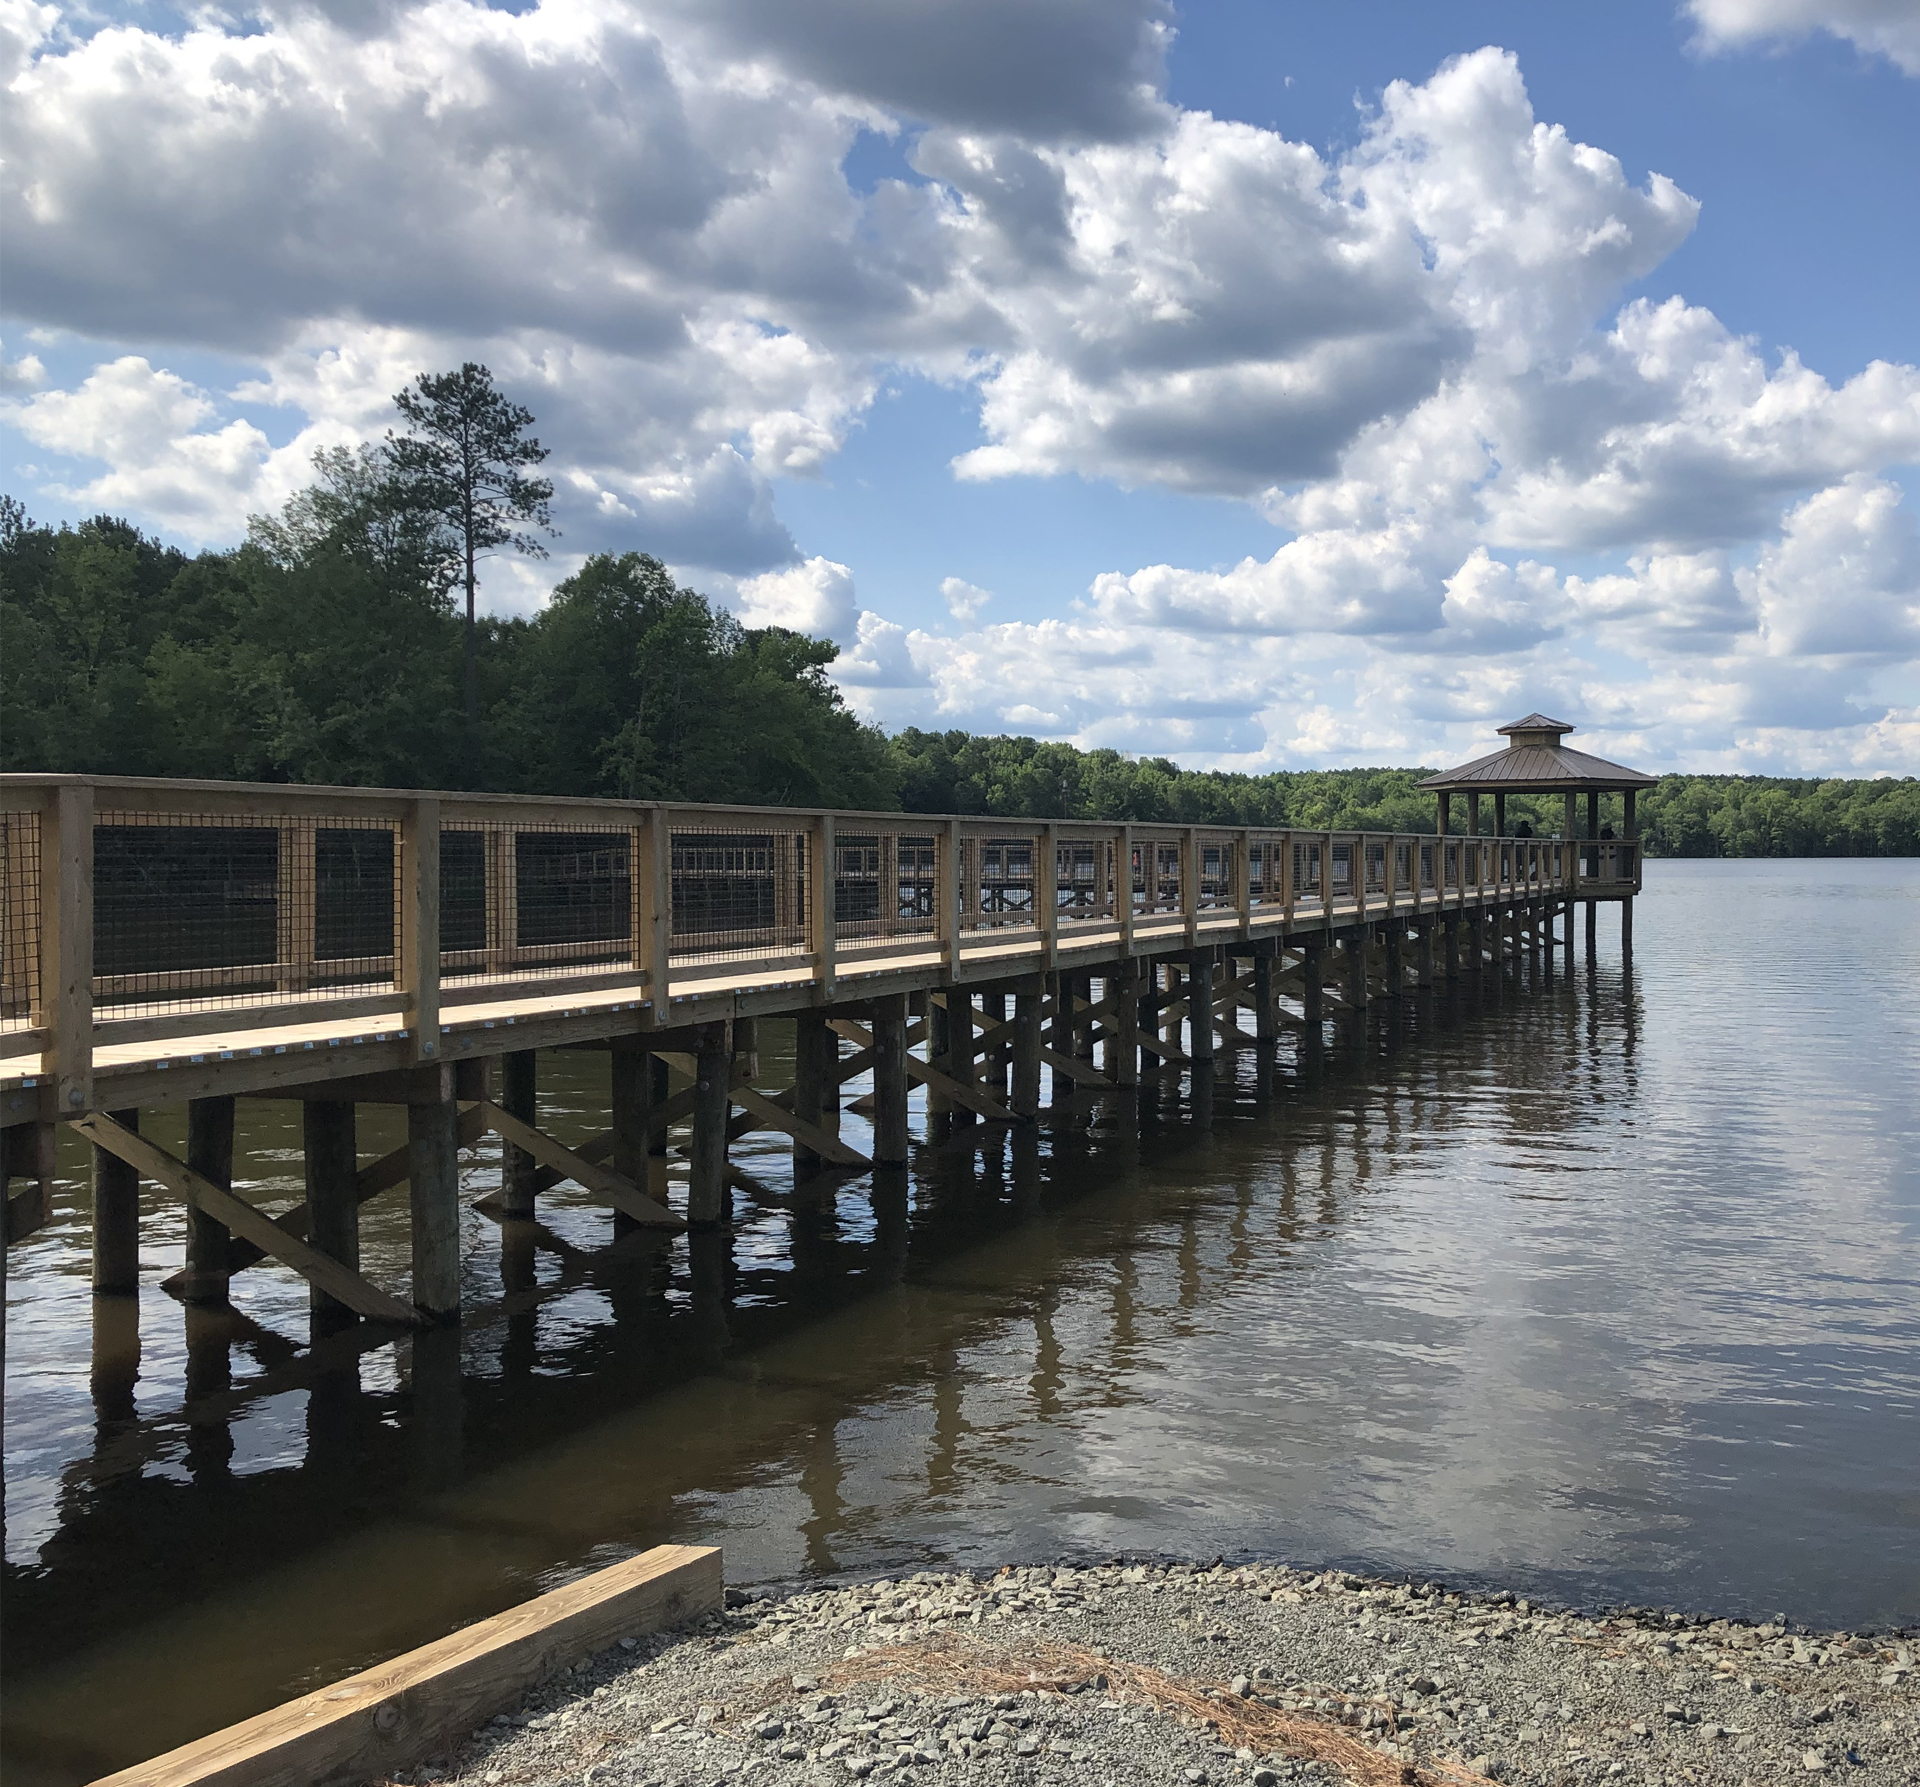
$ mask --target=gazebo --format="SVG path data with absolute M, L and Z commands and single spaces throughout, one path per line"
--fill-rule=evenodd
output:
M 1563 741 L 1576 727 L 1536 712 L 1497 729 L 1507 740 L 1507 747 L 1424 780 L 1418 785 L 1437 794 L 1439 834 L 1450 834 L 1453 795 L 1465 793 L 1468 805 L 1467 835 L 1482 835 L 1482 796 L 1492 795 L 1493 836 L 1507 836 L 1506 799 L 1507 793 L 1561 793 L 1564 797 L 1564 839 L 1580 841 L 1580 898 L 1587 902 L 1589 939 L 1592 935 L 1595 902 L 1602 899 L 1630 902 L 1641 882 L 1635 806 L 1638 791 L 1655 786 L 1659 778 L 1567 747 Z M 1612 793 L 1623 795 L 1621 838 L 1602 833 L 1601 796 Z M 1577 801 L 1586 795 L 1585 839 L 1581 839 Z M 1630 904 L 1623 904 L 1623 934 L 1630 935 Z

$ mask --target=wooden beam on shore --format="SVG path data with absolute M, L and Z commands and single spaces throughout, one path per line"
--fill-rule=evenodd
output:
M 375 1319 L 417 1326 L 422 1319 L 412 1307 L 376 1289 L 357 1273 L 277 1225 L 274 1220 L 237 1195 L 213 1183 L 164 1150 L 97 1111 L 71 1122 L 70 1127 L 121 1159 L 190 1208 L 200 1210 L 291 1268 L 354 1312 Z
M 664 1544 L 358 1674 L 94 1783 L 96 1787 L 353 1787 L 372 1778 L 386 1779 L 455 1744 L 497 1711 L 519 1704 L 529 1690 L 562 1669 L 627 1637 L 650 1633 L 718 1610 L 723 1596 L 719 1548 Z

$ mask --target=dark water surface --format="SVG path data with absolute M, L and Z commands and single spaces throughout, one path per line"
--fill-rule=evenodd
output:
M 1378 1007 L 1364 1059 L 1333 1048 L 1320 1071 L 1242 1051 L 1202 1128 L 1181 1085 L 1084 1105 L 1035 1132 L 977 1128 L 920 1151 L 911 1187 L 880 1195 L 864 1179 L 792 1203 L 785 1151 L 757 1138 L 739 1156 L 767 1194 L 741 1200 L 732 1238 L 606 1246 L 609 1215 L 567 1191 L 547 1199 L 547 1222 L 577 1253 L 530 1249 L 470 1214 L 466 1330 L 305 1366 L 306 1289 L 265 1269 L 236 1280 L 237 1319 L 194 1321 L 157 1286 L 180 1263 L 180 1220 L 156 1201 L 144 1227 L 145 1292 L 96 1328 L 88 1286 L 84 1158 L 73 1149 L 58 1222 L 14 1250 L 7 1281 L 5 1755 L 9 1782 L 72 1782 L 198 1734 L 650 1543 L 719 1542 L 733 1581 L 1137 1550 L 1267 1555 L 1509 1585 L 1561 1600 L 1647 1602 L 1855 1626 L 1920 1619 L 1920 862 L 1650 863 L 1629 977 L 1605 912 L 1600 966 L 1487 996 Z M 565 1140 L 603 1127 L 604 1056 L 543 1056 L 543 1120 Z M 243 1103 L 241 1139 L 255 1196 L 298 1195 L 297 1111 Z M 389 1197 L 365 1211 L 365 1266 L 380 1283 L 405 1275 L 405 1206 Z M 362 1114 L 363 1155 L 399 1142 L 398 1113 Z M 177 1148 L 184 1117 L 159 1113 L 148 1130 Z M 771 1078 L 787 1027 L 761 1027 Z M 498 1174 L 484 1153 L 467 1170 L 475 1192 Z

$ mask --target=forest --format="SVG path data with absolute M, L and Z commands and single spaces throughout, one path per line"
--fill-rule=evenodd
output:
M 322 455 L 319 481 L 231 550 L 186 555 L 109 516 L 60 528 L 34 523 L 16 500 L 0 497 L 0 764 L 9 769 L 419 787 L 1000 815 L 1431 831 L 1434 803 L 1415 789 L 1426 768 L 1225 773 L 1028 738 L 911 729 L 886 735 L 849 712 L 830 677 L 834 645 L 779 629 L 748 629 L 642 552 L 591 556 L 533 619 L 476 616 L 469 631 L 432 543 L 382 499 L 372 455 Z M 1651 855 L 1692 856 L 1920 855 L 1920 781 L 1670 775 L 1640 801 L 1641 828 Z M 1511 806 L 1543 836 L 1559 828 L 1557 797 Z

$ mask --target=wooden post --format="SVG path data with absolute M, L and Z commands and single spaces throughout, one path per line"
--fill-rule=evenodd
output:
M 959 897 L 960 843 L 959 821 L 949 819 L 936 836 L 936 883 L 934 897 L 935 929 L 945 968 L 945 977 L 950 987 L 958 982 L 962 932 Z
M 1366 928 L 1362 927 L 1345 935 L 1342 946 L 1345 966 L 1345 993 L 1348 1006 L 1353 1012 L 1364 1012 L 1370 1002 L 1370 988 L 1367 970 L 1367 956 L 1370 938 Z
M 1058 862 L 1056 834 L 1050 825 L 1040 829 L 1035 848 L 1034 878 L 1036 918 L 1040 932 L 1042 946 L 1041 957 L 1044 970 L 1051 972 L 1057 960 L 1058 917 Z
M 1235 834 L 1232 844 L 1232 898 L 1239 917 L 1239 936 L 1244 939 L 1251 935 L 1253 910 L 1251 883 L 1251 835 L 1249 830 L 1243 828 Z
M 1316 937 L 1303 940 L 1303 974 L 1302 987 L 1303 1021 L 1308 1038 L 1316 1042 L 1322 1039 L 1324 971 L 1321 943 Z
M 997 990 L 981 994 L 981 1010 L 983 1019 L 997 1026 L 992 1033 L 993 1040 L 982 1044 L 982 1080 L 993 1098 L 1004 1103 L 1008 1095 L 1009 1064 L 1005 1059 L 1001 1045 L 1006 1039 L 1001 1028 L 1007 1020 L 1008 998 L 1004 991 Z M 988 1050 L 993 1051 L 993 1063 L 989 1077 L 985 1057 Z
M 1404 991 L 1404 975 L 1402 925 L 1397 919 L 1389 920 L 1385 935 L 1385 957 L 1387 993 L 1390 998 L 1402 998 Z
M 654 1122 L 654 1059 L 636 1036 L 615 1037 L 610 1051 L 611 1161 L 612 1170 L 651 1198 L 656 1195 L 651 1168 Z M 628 1215 L 618 1209 L 614 1211 L 613 1232 L 618 1237 L 640 1226 Z
M 1449 834 L 1451 797 L 1448 792 L 1438 790 L 1436 794 L 1437 812 L 1437 823 L 1436 836 L 1444 838 Z
M 834 814 L 826 813 L 813 820 L 808 907 L 810 929 L 808 945 L 816 960 L 816 982 L 822 1003 L 833 1000 L 836 977 L 837 906 L 836 842 Z
M 429 1320 L 452 1323 L 460 1318 L 461 1261 L 458 1168 L 458 1112 L 451 1072 L 437 1065 L 417 1069 L 407 1103 L 409 1186 L 413 1304 Z
M 945 993 L 950 1076 L 970 1088 L 979 1082 L 978 1044 L 971 994 L 960 986 L 949 986 Z M 980 1115 L 969 1106 L 956 1102 L 952 1114 L 955 1122 L 963 1127 L 977 1124 Z
M 818 1128 L 824 1126 L 829 1065 L 837 1045 L 823 1013 L 804 1009 L 795 1016 L 794 1065 L 794 1115 L 802 1122 Z M 796 1182 L 819 1172 L 824 1162 L 817 1151 L 795 1137 L 792 1150 Z
M 1208 947 L 1192 950 L 1186 956 L 1186 991 L 1191 1042 L 1190 1050 L 1195 1066 L 1211 1066 L 1217 1049 L 1213 989 L 1214 965 L 1217 950 Z
M 1014 1042 L 1012 1084 L 1012 1108 L 1024 1117 L 1036 1117 L 1041 1106 L 1042 1018 L 1044 976 L 1036 976 L 1032 983 L 1023 984 L 1014 994 Z
M 139 1176 L 137 1170 L 97 1144 L 92 1149 L 92 1288 L 95 1295 L 132 1295 L 139 1289 Z M 129 1109 L 109 1113 L 114 1121 L 138 1134 L 139 1110 Z
M 226 1225 L 191 1203 L 187 1210 L 185 1270 L 181 1284 L 183 1302 L 220 1305 L 228 1300 L 230 1232 Z M 187 1167 L 222 1190 L 231 1190 L 235 1111 L 233 1096 L 217 1096 L 189 1100 Z
M 59 785 L 40 817 L 40 948 L 37 1003 L 32 1022 L 44 1032 L 42 1068 L 51 1085 L 54 1108 L 62 1116 L 78 1116 L 92 1106 L 92 1033 L 94 796 L 91 784 Z
M 1263 943 L 1256 947 L 1252 968 L 1256 1040 L 1264 1045 L 1273 1043 L 1278 1037 L 1278 1021 L 1273 978 L 1274 954 L 1272 943 Z
M 1506 794 L 1502 789 L 1494 792 L 1494 836 L 1503 838 L 1507 835 L 1506 816 Z
M 1113 969 L 1109 987 L 1116 1004 L 1109 1048 L 1109 1073 L 1118 1085 L 1136 1086 L 1139 1079 L 1139 1032 L 1140 978 L 1138 961 L 1128 958 Z
M 667 809 L 654 805 L 630 834 L 630 929 L 634 966 L 645 976 L 648 1000 L 647 1021 L 654 1028 L 671 1024 L 670 958 L 672 917 L 671 832 Z
M 360 1255 L 356 1108 L 352 1101 L 312 1100 L 302 1103 L 305 1194 L 308 1217 L 308 1239 L 316 1249 L 357 1273 Z M 330 1322 L 351 1320 L 354 1313 L 315 1285 L 309 1285 L 312 1312 Z
M 909 1160 L 907 1040 L 907 1001 L 904 993 L 875 998 L 870 1011 L 874 1053 L 874 1162 L 877 1167 L 905 1167 Z
M 426 796 L 411 800 L 399 831 L 400 895 L 396 912 L 396 982 L 405 999 L 405 1022 L 412 1037 L 414 1058 L 420 1062 L 438 1059 L 440 1040 L 439 988 L 440 922 L 440 807 L 437 798 Z
M 1621 912 L 1621 945 L 1624 965 L 1630 966 L 1633 943 L 1633 911 L 1634 901 L 1630 896 L 1619 901 Z
M 277 829 L 276 898 L 276 958 L 280 971 L 275 980 L 278 991 L 305 992 L 311 984 L 316 942 L 317 858 L 317 826 L 313 817 L 300 817 L 281 824 Z
M 502 1139 L 502 1180 L 500 1198 L 501 1215 L 509 1218 L 532 1219 L 536 1212 L 538 1162 L 513 1142 Z M 538 1127 L 537 1088 L 537 1052 L 533 1050 L 510 1051 L 502 1056 L 500 1104 L 508 1113 L 531 1127 Z
M 1436 920 L 1428 918 L 1421 921 L 1417 934 L 1416 975 L 1418 988 L 1429 989 L 1434 985 L 1434 936 Z
M 690 1225 L 713 1226 L 727 1220 L 727 1131 L 731 1108 L 731 1025 L 724 1020 L 700 1026 L 690 1149 L 691 1155 L 687 1218 Z
M 1468 835 L 1477 838 L 1481 836 L 1481 794 L 1477 791 L 1471 791 L 1468 796 Z
M 1198 934 L 1201 897 L 1200 854 L 1195 827 L 1181 827 L 1179 842 L 1179 861 L 1182 911 L 1185 919 L 1185 936 L 1190 947 Z
M 1115 894 L 1119 932 L 1119 948 L 1122 957 L 1131 958 L 1134 950 L 1134 846 L 1132 825 L 1121 825 L 1117 845 Z

